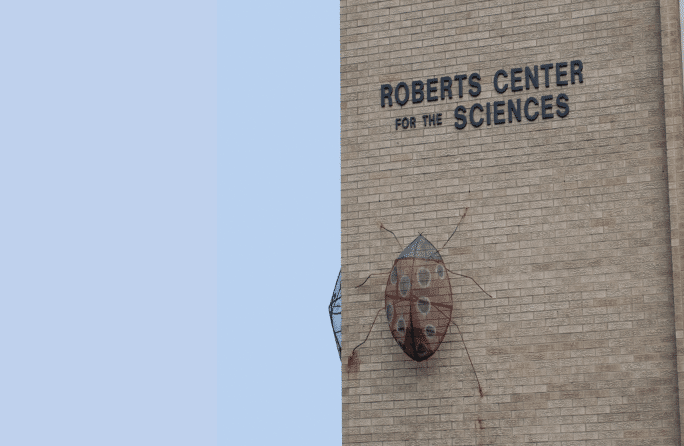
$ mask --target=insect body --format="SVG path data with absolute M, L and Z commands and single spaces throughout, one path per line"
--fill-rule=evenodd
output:
M 491 297 L 472 277 L 451 271 L 446 266 L 438 250 L 421 234 L 403 250 L 394 263 L 387 281 L 385 293 L 385 311 L 392 335 L 404 352 L 415 361 L 419 362 L 427 359 L 435 353 L 441 344 L 452 321 L 453 302 L 451 286 L 448 273 L 473 281 L 487 296 Z M 350 357 L 355 361 L 355 353 L 367 340 L 380 312 L 379 311 L 364 341 L 354 348 Z M 467 207 L 460 221 L 442 248 L 450 241 L 467 213 Z M 469 358 L 469 354 L 458 325 L 454 322 Z M 395 234 L 381 224 L 380 228 L 392 234 L 397 242 L 401 246 Z M 362 286 L 375 274 L 371 274 L 357 288 Z
M 441 256 L 436 248 L 424 236 L 420 235 L 404 249 L 396 260 L 388 278 L 385 293 L 385 311 L 392 335 L 404 352 L 415 361 L 419 362 L 427 359 L 435 353 L 447 333 L 453 308 L 451 287 L 447 271 Z
M 485 396 L 459 327 L 452 318 L 453 307 L 452 290 L 448 273 L 471 280 L 487 296 L 492 297 L 472 277 L 448 270 L 438 250 L 421 234 L 403 250 L 393 264 L 386 283 L 384 309 L 392 335 L 406 355 L 418 362 L 428 359 L 436 352 L 444 339 L 452 322 L 457 329 L 477 381 L 480 397 Z M 334 332 L 338 343 L 338 351 L 341 355 L 340 341 L 341 329 L 336 329 L 335 316 L 341 315 L 341 303 L 336 284 L 336 291 L 333 295 L 329 309 Z M 382 307 L 377 313 L 364 340 L 353 349 L 347 360 L 347 370 L 355 371 L 359 361 L 356 351 L 366 342 L 379 315 Z M 446 246 L 467 214 L 467 207 L 457 226 L 442 247 Z M 380 228 L 392 234 L 401 248 L 400 244 L 395 234 L 381 224 Z M 357 288 L 363 286 L 374 274 L 370 274 Z

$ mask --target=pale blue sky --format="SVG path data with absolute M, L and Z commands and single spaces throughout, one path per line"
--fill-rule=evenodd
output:
M 307 0 L 298 2 L 224 3 L 219 8 L 219 420 L 221 444 L 246 445 L 341 445 L 341 384 L 340 365 L 327 310 L 340 266 L 340 177 L 339 2 Z
M 340 265 L 339 129 L 339 4 L 326 2 L 204 2 L 133 1 L 101 2 L 65 0 L 58 2 L 5 2 L 0 9 L 0 127 L 0 354 L 0 444 L 5 445 L 333 445 L 341 443 L 340 364 L 326 311 Z
M 216 444 L 217 340 L 216 330 L 217 240 L 216 2 L 122 1 L 113 2 L 63 0 L 57 1 L 3 2 L 0 11 L 0 259 L 0 444 L 9 446 L 208 445 Z

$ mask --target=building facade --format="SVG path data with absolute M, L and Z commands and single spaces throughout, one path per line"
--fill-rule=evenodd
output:
M 340 0 L 341 77 L 342 386 L 343 445 L 672 445 L 682 443 L 680 403 L 684 389 L 684 335 L 681 233 L 684 229 L 684 156 L 682 66 L 678 1 L 672 0 L 520 1 L 376 1 Z M 432 245 L 449 273 L 442 291 L 434 291 L 439 273 L 436 265 L 409 270 L 394 261 L 420 236 Z M 441 325 L 417 320 L 442 308 Z M 435 333 L 444 339 L 428 346 Z

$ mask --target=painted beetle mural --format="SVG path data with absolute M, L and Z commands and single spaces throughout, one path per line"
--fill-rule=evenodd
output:
M 484 294 L 492 298 L 472 277 L 454 272 L 448 269 L 436 247 L 421 234 L 402 251 L 394 262 L 386 282 L 384 311 L 393 337 L 406 355 L 418 362 L 428 359 L 437 351 L 445 337 L 452 321 L 453 303 L 452 291 L 449 274 L 472 280 Z M 376 316 L 364 341 L 354 348 L 348 362 L 355 364 L 357 360 L 355 353 L 358 348 L 366 342 L 382 308 Z M 442 248 L 451 240 L 467 213 L 467 207 L 458 224 Z M 462 341 L 471 364 L 472 362 L 458 325 L 454 322 Z M 399 241 L 394 233 L 381 224 L 380 228 L 392 234 L 401 248 Z M 375 274 L 371 274 L 357 288 L 362 286 Z M 341 299 L 338 298 L 337 303 L 341 312 Z M 333 323 L 333 329 L 338 340 L 338 334 Z
M 392 335 L 404 352 L 415 361 L 420 362 L 427 359 L 434 354 L 439 347 L 447 332 L 453 308 L 451 287 L 447 271 L 442 258 L 436 248 L 420 234 L 413 242 L 406 247 L 395 261 L 387 282 L 385 294 L 385 311 Z

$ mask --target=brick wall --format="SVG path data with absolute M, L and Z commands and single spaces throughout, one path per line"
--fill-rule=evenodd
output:
M 675 301 L 680 309 L 679 278 L 679 247 L 673 242 L 680 216 L 674 210 L 680 194 L 682 89 L 681 52 L 677 1 L 455 1 L 427 2 L 342 0 L 341 5 L 341 81 L 343 344 L 342 356 L 343 436 L 344 445 L 597 444 L 605 445 L 680 444 L 680 426 L 675 329 Z M 469 279 L 452 276 L 454 323 L 460 327 L 485 395 L 480 398 L 474 373 L 454 324 L 436 354 L 420 364 L 407 357 L 393 339 L 383 313 L 351 367 L 347 356 L 365 337 L 378 311 L 384 307 L 384 288 L 392 263 L 401 250 L 390 233 L 379 229 L 379 221 L 396 234 L 403 248 L 421 233 L 440 249 L 467 207 L 469 212 L 448 246 L 440 251 L 449 269 L 474 277 L 493 298 L 486 297 Z M 565 118 L 523 120 L 475 127 L 455 128 L 455 107 L 522 99 L 567 93 L 570 112 Z M 380 105 L 380 85 L 473 73 L 480 73 L 482 92 L 476 98 L 466 95 L 432 102 Z M 583 82 L 558 87 L 552 73 L 550 87 L 497 94 L 491 82 L 496 70 L 572 61 L 583 61 Z M 442 126 L 423 127 L 423 114 L 442 113 Z M 395 129 L 395 118 L 417 117 L 416 128 Z M 355 289 L 371 272 L 379 274 Z

